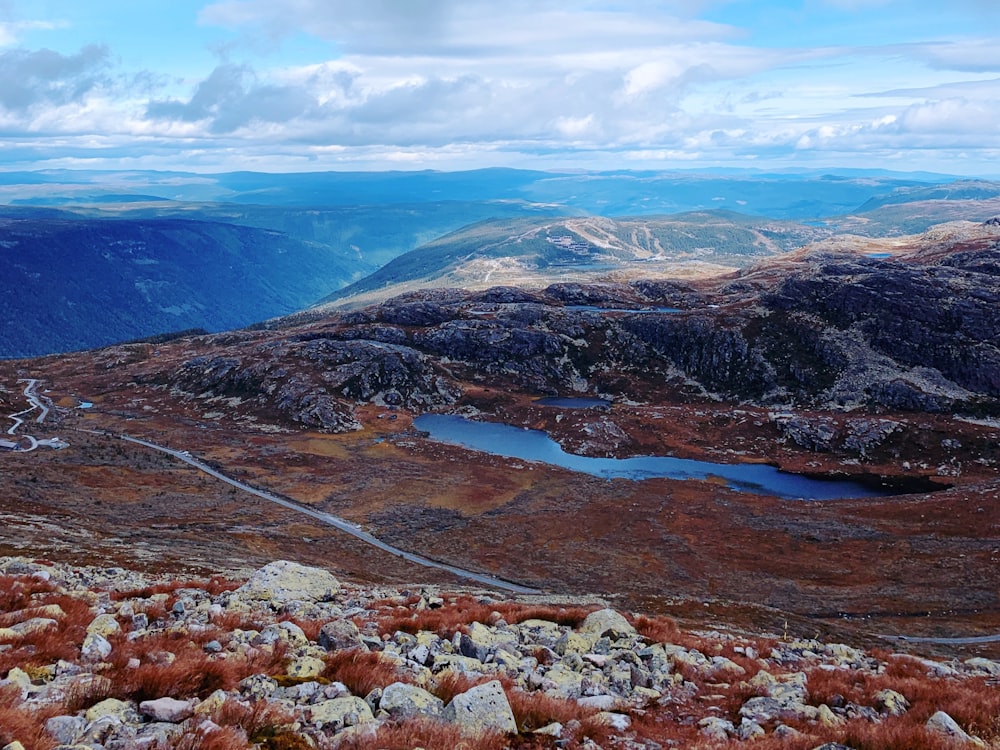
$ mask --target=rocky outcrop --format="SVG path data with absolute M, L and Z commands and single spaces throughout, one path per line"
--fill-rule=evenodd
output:
M 699 291 L 679 283 L 639 281 L 628 284 L 561 284 L 530 292 L 505 287 L 474 293 L 452 290 L 415 292 L 371 308 L 337 315 L 290 329 L 215 336 L 214 353 L 187 358 L 177 369 L 158 371 L 149 361 L 139 381 L 167 385 L 198 400 L 239 399 L 245 410 L 326 432 L 357 429 L 353 407 L 366 402 L 419 410 L 454 403 L 465 383 L 486 382 L 542 393 L 592 392 L 606 386 L 626 398 L 673 388 L 703 397 L 804 408 L 859 408 L 933 412 L 965 412 L 973 416 L 1000 415 L 1000 293 L 1000 249 L 959 248 L 901 260 L 875 260 L 852 254 L 818 251 L 784 267 L 771 263 L 716 288 Z M 806 447 L 828 451 L 832 441 L 862 456 L 888 436 L 873 422 L 872 429 L 833 437 L 818 426 L 786 425 L 788 438 Z

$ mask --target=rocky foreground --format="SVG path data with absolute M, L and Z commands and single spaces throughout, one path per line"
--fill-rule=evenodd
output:
M 347 748 L 611 748 L 718 747 L 751 743 L 754 748 L 943 748 L 1000 746 L 1000 663 L 978 658 L 951 663 L 784 636 L 682 631 L 672 620 L 618 612 L 592 604 L 504 599 L 484 593 L 362 588 L 340 582 L 326 571 L 282 561 L 263 567 L 242 584 L 219 577 L 201 581 L 171 581 L 117 568 L 79 568 L 20 558 L 0 558 L 0 746 L 7 750 L 174 748 Z

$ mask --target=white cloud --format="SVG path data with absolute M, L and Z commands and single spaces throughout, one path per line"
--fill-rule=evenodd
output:
M 206 168 L 276 164 L 313 168 L 377 162 L 454 167 L 463 163 L 551 164 L 680 161 L 689 158 L 728 163 L 774 158 L 805 159 L 824 154 L 895 154 L 911 147 L 925 152 L 967 147 L 978 136 L 982 150 L 996 142 L 999 57 L 992 39 L 975 35 L 932 38 L 908 44 L 857 46 L 845 36 L 843 45 L 795 48 L 793 35 L 770 47 L 753 45 L 753 29 L 704 20 L 698 14 L 709 5 L 723 18 L 739 19 L 749 0 L 619 0 L 615 2 L 546 0 L 319 0 L 222 0 L 206 5 L 198 18 L 225 56 L 194 76 L 170 70 L 120 71 L 115 48 L 84 47 L 75 52 L 0 48 L 0 122 L 5 132 L 24 139 L 26 153 L 38 153 L 39 142 L 26 134 L 45 132 L 69 156 L 112 154 L 144 164 L 171 157 Z M 904 0 L 802 0 L 802 8 L 836 7 L 862 26 L 870 13 L 892 13 Z M 274 51 L 297 46 L 305 35 L 327 54 L 307 59 Z M 18 41 L 19 28 L 0 23 L 0 40 Z M 971 15 L 975 0 L 954 0 Z M 14 147 L 8 138 L 0 157 Z

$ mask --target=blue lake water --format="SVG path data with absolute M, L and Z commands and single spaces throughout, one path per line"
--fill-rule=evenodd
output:
M 589 312 L 606 313 L 652 314 L 659 313 L 675 313 L 682 312 L 680 308 L 664 307 L 640 308 L 635 309 L 631 308 L 615 308 L 601 307 L 593 305 L 566 305 L 562 308 L 566 310 Z
M 795 499 L 818 500 L 885 496 L 890 493 L 875 490 L 855 481 L 814 479 L 782 471 L 764 464 L 725 464 L 670 457 L 645 456 L 620 459 L 588 457 L 565 452 L 559 444 L 542 431 L 524 429 L 499 423 L 482 422 L 451 415 L 424 414 L 414 420 L 414 427 L 430 434 L 431 439 L 500 456 L 547 464 L 608 479 L 619 478 L 634 480 L 661 478 L 706 480 L 717 478 L 735 490 Z
M 865 257 L 873 259 L 886 259 L 892 257 L 892 253 L 886 252 L 868 252 L 870 253 L 865 253 Z
M 570 409 L 607 408 L 611 407 L 611 402 L 605 399 L 590 397 L 546 397 L 537 399 L 532 402 L 538 405 Z

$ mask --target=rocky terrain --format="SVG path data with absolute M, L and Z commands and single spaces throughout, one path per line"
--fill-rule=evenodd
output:
M 366 401 L 417 409 L 456 403 L 462 390 L 457 382 L 489 383 L 541 394 L 604 393 L 616 400 L 644 401 L 669 394 L 778 407 L 889 410 L 987 417 L 1000 415 L 1000 260 L 1000 228 L 991 224 L 965 226 L 894 244 L 896 251 L 885 258 L 819 245 L 709 284 L 643 280 L 625 284 L 556 284 L 538 292 L 501 287 L 479 292 L 440 290 L 415 293 L 352 313 L 304 315 L 296 328 L 281 320 L 270 330 L 233 333 L 200 342 L 211 353 L 190 358 L 137 361 L 130 369 L 137 383 L 163 386 L 197 399 L 240 399 L 240 406 L 289 422 L 329 431 L 357 428 L 352 416 L 355 402 Z M 147 357 L 138 347 L 124 354 L 133 359 Z
M 63 450 L 9 451 L 1 455 L 0 554 L 49 562 L 9 561 L 8 572 L 37 597 L 11 596 L 4 624 L 11 717 L 0 725 L 27 728 L 3 741 L 43 742 L 44 721 L 73 729 L 56 741 L 127 747 L 133 730 L 182 747 L 211 747 L 198 728 L 207 719 L 220 727 L 217 747 L 337 742 L 373 747 L 460 747 L 462 726 L 434 720 L 397 731 L 376 689 L 414 683 L 457 713 L 454 697 L 498 680 L 517 727 L 495 746 L 661 747 L 736 742 L 762 729 L 757 746 L 945 747 L 926 724 L 940 710 L 972 736 L 995 742 L 992 660 L 1000 658 L 1000 534 L 997 225 L 964 222 L 911 238 L 829 241 L 712 281 L 635 281 L 462 291 L 423 291 L 350 312 L 314 311 L 229 333 L 142 341 L 71 355 L 0 363 L 0 414 L 29 409 L 27 378 L 51 408 L 43 424 L 28 415 L 23 431 L 69 443 Z M 728 463 L 765 463 L 811 477 L 858 479 L 888 495 L 810 502 L 739 491 L 715 479 L 607 479 L 434 442 L 413 425 L 426 412 L 443 412 L 544 430 L 569 450 L 592 456 L 673 456 Z M 321 567 L 344 582 L 328 602 L 254 604 L 213 573 L 240 580 L 275 558 Z M 321 521 L 333 514 L 397 548 L 545 593 L 513 602 L 463 589 L 454 571 L 424 568 Z M 337 618 L 352 620 L 364 649 L 355 672 L 382 674 L 375 682 L 354 682 L 320 631 Z M 178 687 L 146 683 L 168 665 L 142 670 L 147 653 L 193 659 L 209 682 Z M 62 698 L 59 659 L 112 682 Z M 336 701 L 373 722 L 344 734 L 347 718 L 314 719 L 310 706 Z M 542 395 L 607 397 L 611 404 L 582 410 L 546 407 Z M 611 607 L 626 618 L 598 637 L 588 636 L 587 615 Z M 169 720 L 142 703 L 165 698 L 187 702 L 194 715 Z M 948 667 L 888 655 L 901 636 L 924 656 L 948 659 Z M 111 614 L 123 632 L 100 633 L 83 659 L 87 626 Z M 881 690 L 895 690 L 911 704 L 896 718 L 879 699 Z M 109 697 L 122 702 L 118 723 L 90 711 Z M 218 689 L 243 703 L 194 711 Z M 82 565 L 119 566 L 120 585 Z M 55 638 L 43 622 L 28 643 L 34 617 L 63 623 Z M 287 673 L 295 659 L 311 659 L 314 675 Z M 221 654 L 234 654 L 239 669 L 214 671 Z M 258 682 L 271 699 L 247 705 Z M 241 482 L 228 485 L 199 465 Z M 49 591 L 46 575 L 70 592 Z
M 6 750 L 104 750 L 364 748 L 612 748 L 719 747 L 863 749 L 992 747 L 1000 744 L 1000 663 L 983 658 L 942 661 L 887 650 L 865 651 L 846 644 L 789 638 L 787 634 L 681 629 L 669 618 L 621 612 L 591 600 L 506 599 L 489 592 L 432 587 L 386 588 L 343 583 L 324 570 L 279 560 L 240 580 L 219 576 L 197 580 L 143 575 L 126 569 L 71 566 L 24 558 L 1 558 L 0 563 L 0 742 Z

